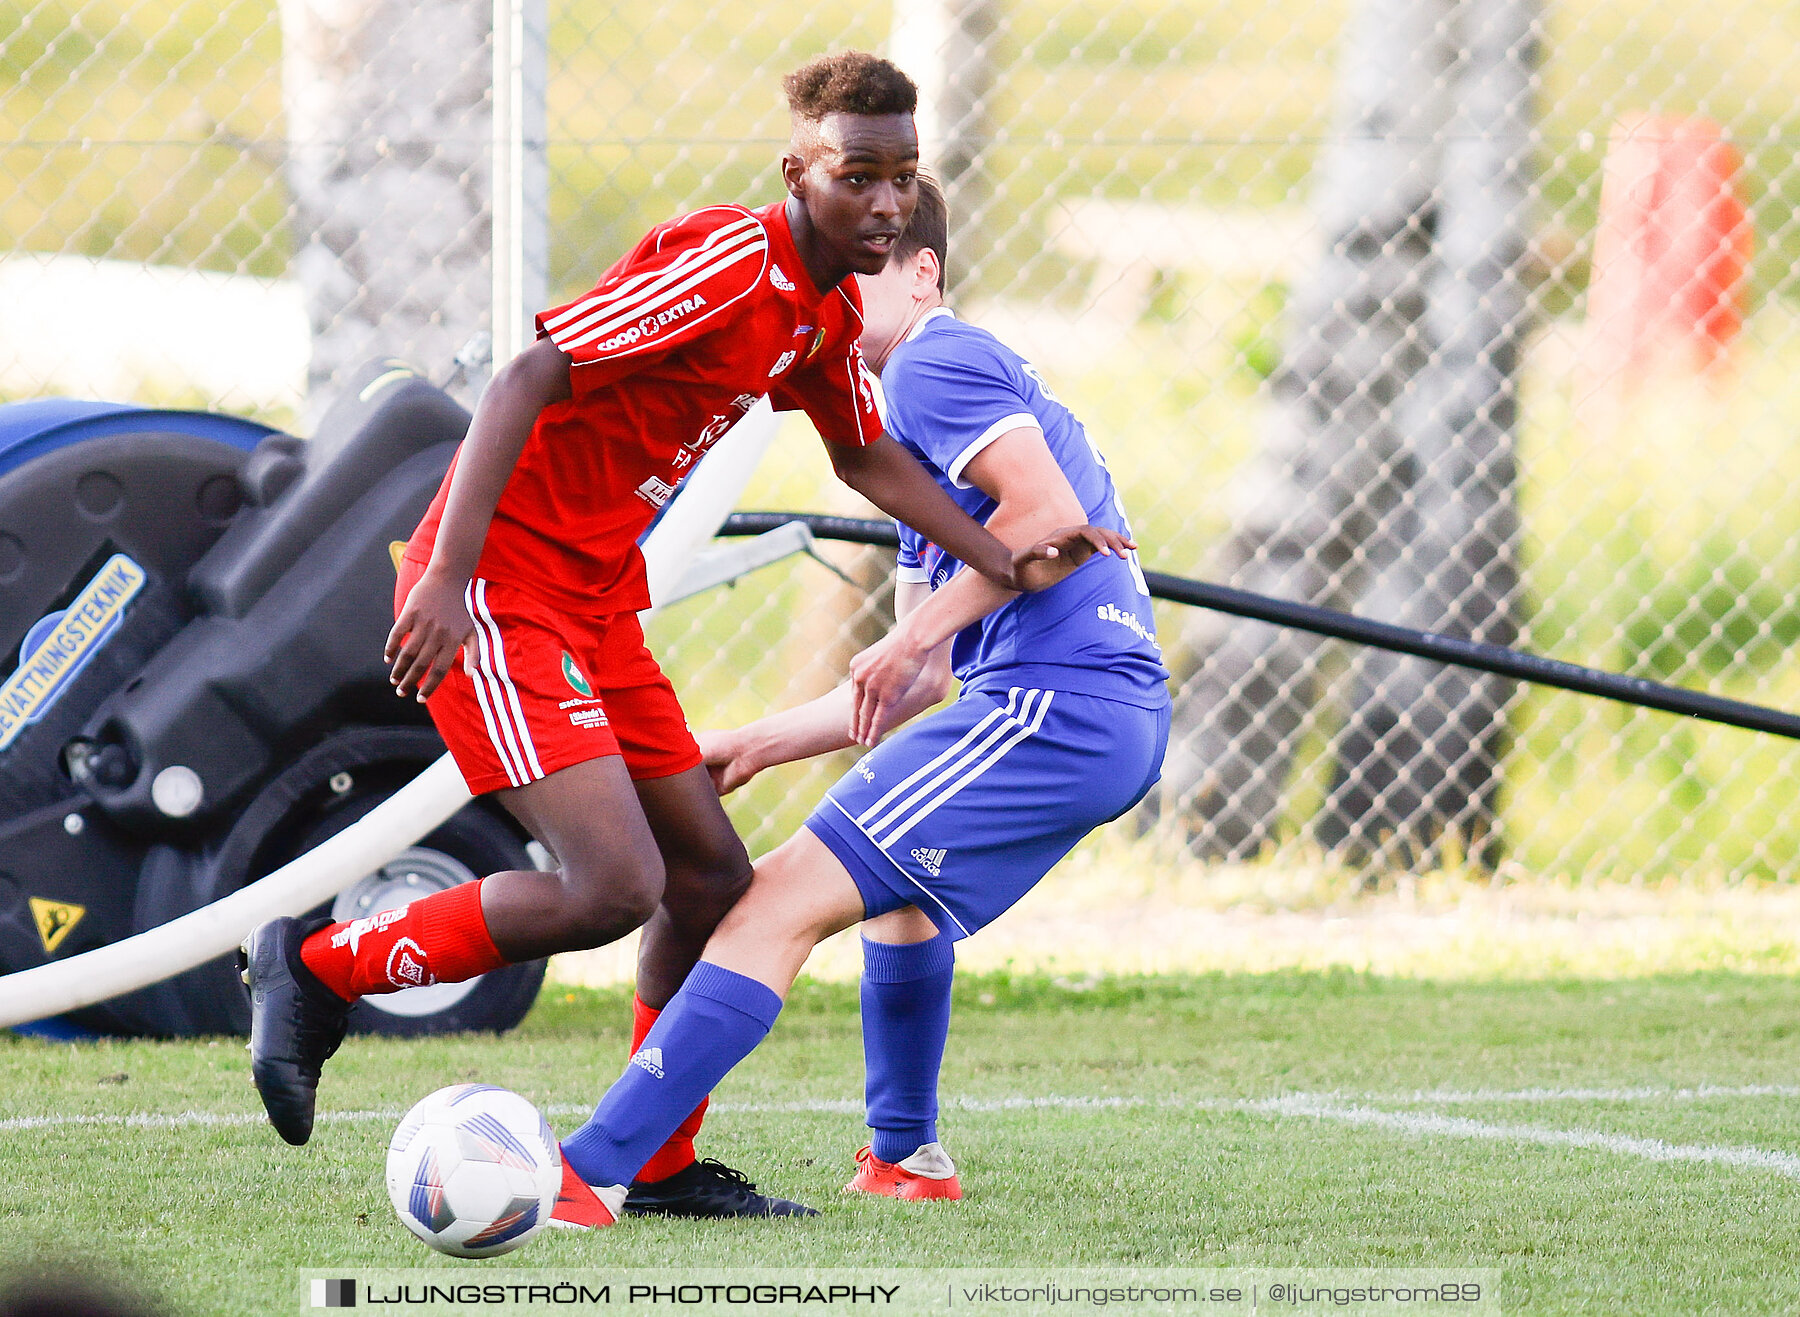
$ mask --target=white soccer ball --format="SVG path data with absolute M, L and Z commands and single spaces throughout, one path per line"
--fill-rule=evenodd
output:
M 547 1225 L 560 1189 L 562 1170 L 558 1141 L 537 1109 L 520 1095 L 496 1086 L 470 1083 L 440 1089 L 422 1100 L 402 1119 L 389 1144 L 385 1173 L 390 1199 L 402 1223 L 432 1248 L 460 1258 L 490 1257 L 517 1249 Z

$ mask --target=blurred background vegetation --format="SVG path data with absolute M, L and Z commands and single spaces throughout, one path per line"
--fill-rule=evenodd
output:
M 1800 166 L 1800 7 L 1778 0 L 1696 7 L 1671 0 L 1562 0 L 1547 7 L 1538 158 L 1535 329 L 1525 360 L 1519 449 L 1528 649 L 1787 708 L 1800 706 L 1800 452 Z M 1229 524 L 1228 484 L 1256 443 L 1282 338 L 1284 275 L 1163 269 L 1130 322 L 1093 322 L 1095 261 L 1053 239 L 1054 218 L 1095 199 L 1302 214 L 1330 115 L 1345 0 L 1242 8 L 1198 0 L 1004 0 L 980 250 L 965 253 L 958 303 L 1036 359 L 1109 456 L 1151 567 L 1192 575 Z M 280 279 L 290 261 L 278 18 L 273 4 L 135 0 L 35 0 L 0 13 L 0 251 L 62 253 Z M 890 13 L 837 0 L 724 11 L 703 3 L 580 5 L 552 3 L 550 128 L 552 301 L 582 289 L 648 226 L 702 199 L 759 203 L 779 195 L 774 162 L 787 132 L 778 75 L 823 48 L 882 45 Z M 1787 743 L 1551 692 L 1520 689 L 1510 708 L 1517 741 L 1506 762 L 1507 876 L 1791 878 L 1800 867 L 1800 810 L 1790 789 L 1800 758 Z M 1757 237 L 1744 331 L 1727 366 L 1709 377 L 1652 379 L 1627 396 L 1601 400 L 1583 370 L 1582 313 L 1607 135 L 1619 115 L 1645 109 L 1715 118 L 1739 150 Z M 842 656 L 840 583 L 822 565 L 800 559 L 666 612 L 651 630 L 698 726 L 742 721 L 827 687 Z M 804 421 L 790 421 L 743 507 L 848 510 Z M 842 763 L 771 773 L 732 801 L 754 851 L 781 839 Z M 1323 790 L 1313 746 L 1292 799 L 1296 828 Z M 205 405 L 213 401 L 148 381 L 145 401 Z

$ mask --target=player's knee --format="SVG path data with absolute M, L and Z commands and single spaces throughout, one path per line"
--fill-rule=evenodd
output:
M 784 847 L 758 861 L 752 886 L 721 920 L 718 935 L 725 938 L 762 938 L 790 940 L 811 945 L 861 918 L 860 900 L 844 901 L 844 893 L 820 881 L 820 875 Z
M 670 863 L 663 901 L 672 919 L 681 927 L 703 934 L 710 931 L 750 888 L 754 871 L 747 854 L 734 836 L 731 844 L 707 855 L 683 857 L 680 862 Z
M 740 848 L 734 857 L 722 857 L 700 875 L 698 902 L 711 912 L 715 923 L 745 895 L 753 881 L 754 869 L 747 855 Z
M 665 875 L 661 860 L 653 854 L 585 873 L 565 871 L 564 913 L 571 940 L 594 947 L 617 939 L 647 922 L 663 899 Z
M 582 948 L 606 945 L 643 926 L 655 912 L 658 902 L 640 890 L 595 895 L 575 906 L 571 912 L 567 924 L 569 941 Z
M 677 874 L 685 875 L 693 886 L 740 895 L 749 885 L 754 869 L 740 837 L 725 823 L 717 830 L 686 838 L 678 853 L 665 852 L 673 883 Z
M 738 947 L 766 947 L 790 941 L 800 934 L 800 930 L 791 927 L 785 912 L 777 908 L 771 909 L 760 898 L 760 894 L 753 887 L 745 900 L 741 901 L 723 916 L 707 944 L 709 954 Z

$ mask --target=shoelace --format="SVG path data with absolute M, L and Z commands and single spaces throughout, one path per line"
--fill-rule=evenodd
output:
M 743 1172 L 714 1159 L 707 1158 L 697 1161 L 694 1165 L 715 1179 L 728 1181 L 753 1191 L 756 1187 Z

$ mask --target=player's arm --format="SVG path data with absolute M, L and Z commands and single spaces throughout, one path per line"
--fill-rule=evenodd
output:
M 721 796 L 737 788 L 766 768 L 844 749 L 856 743 L 849 733 L 853 701 L 852 686 L 847 682 L 811 701 L 728 731 L 700 733 L 698 739 L 707 765 Z M 937 704 L 947 692 L 951 681 L 950 644 L 944 643 L 929 658 L 916 681 L 893 710 L 892 724 L 902 723 Z M 897 618 L 906 618 L 931 596 L 926 582 L 902 582 L 896 586 L 895 603 Z
M 1036 536 L 1020 543 L 1007 543 L 958 507 L 917 460 L 891 436 L 885 435 L 864 446 L 828 444 L 836 475 L 887 514 L 915 530 L 1000 587 L 1029 592 L 1045 589 L 1061 580 L 1094 553 L 1115 554 L 1131 547 L 1116 532 L 1084 524 L 1077 501 L 1073 520 L 1045 524 Z
M 738 207 L 710 207 L 657 227 L 603 274 L 595 288 L 563 306 L 546 310 L 536 318 L 541 338 L 498 373 L 483 394 L 458 459 L 430 565 L 409 596 L 386 646 L 391 678 L 399 692 L 430 695 L 475 630 L 462 598 L 478 563 L 492 517 L 542 408 L 609 388 L 652 361 L 686 349 L 694 340 L 729 324 L 730 310 L 758 285 L 767 248 L 766 236 L 755 217 Z M 650 336 L 635 328 L 646 315 L 668 325 Z M 699 285 L 686 275 L 704 275 Z
M 430 563 L 408 596 L 384 647 L 392 682 L 400 696 L 415 692 L 421 702 L 434 691 L 476 629 L 463 598 L 479 560 L 493 514 L 539 414 L 546 405 L 571 398 L 570 358 L 548 338 L 540 339 L 497 372 L 481 396 L 459 454 Z
M 874 745 L 901 720 L 900 712 L 912 704 L 911 687 L 922 678 L 933 655 L 960 631 L 1018 596 L 984 575 L 962 570 L 898 623 L 887 637 L 855 657 L 850 664 L 852 707 L 849 734 L 856 743 Z M 1043 543 L 1061 528 L 1083 521 L 1086 513 L 1038 428 L 1022 427 L 1007 431 L 978 452 L 963 469 L 960 478 L 980 488 L 998 503 L 985 525 L 1008 549 Z M 1111 532 L 1102 553 L 1135 548 L 1134 543 Z

